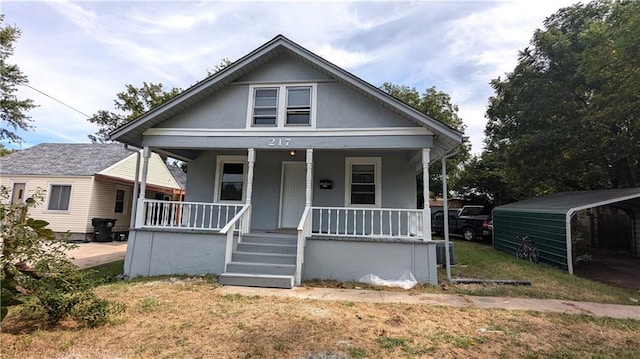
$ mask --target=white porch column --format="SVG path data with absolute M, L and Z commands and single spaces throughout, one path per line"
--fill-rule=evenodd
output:
M 431 233 L 431 215 L 429 203 L 429 172 L 430 150 L 429 148 L 424 148 L 422 151 L 423 184 L 423 197 L 424 201 L 423 220 L 423 240 L 428 241 L 432 240 Z
M 147 180 L 148 172 L 149 161 L 151 154 L 150 150 L 148 146 L 143 146 L 143 158 L 141 182 L 139 195 L 137 207 L 136 220 L 136 228 L 140 228 L 143 226 L 145 218 L 144 213 L 145 209 L 144 204 L 144 200 L 146 197 L 146 184 Z
M 251 204 L 252 198 L 253 179 L 255 159 L 255 149 L 251 148 L 248 151 L 248 168 L 247 179 L 246 200 L 246 204 Z
M 313 149 L 307 149 L 306 152 L 306 194 L 305 207 L 312 207 L 312 200 L 313 178 Z

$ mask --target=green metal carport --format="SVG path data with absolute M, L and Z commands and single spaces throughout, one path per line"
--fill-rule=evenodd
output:
M 571 224 L 572 218 L 579 210 L 592 209 L 603 206 L 609 206 L 621 209 L 630 216 L 631 240 L 630 249 L 635 256 L 639 256 L 640 240 L 640 188 L 619 189 L 567 192 L 563 192 L 513 203 L 497 207 L 493 211 L 493 248 L 509 253 L 515 253 L 520 241 L 517 237 L 528 236 L 534 239 L 539 250 L 541 261 L 557 266 L 573 274 L 573 258 Z

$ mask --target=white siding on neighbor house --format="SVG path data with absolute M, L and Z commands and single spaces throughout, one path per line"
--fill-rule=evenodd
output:
M 160 156 L 156 153 L 152 153 L 149 162 L 147 180 L 147 184 L 170 188 L 178 189 L 180 188 L 168 169 Z M 136 154 L 132 152 L 132 155 L 107 168 L 97 174 L 125 179 L 133 182 L 135 178 Z M 142 165 L 143 159 L 141 156 L 140 167 L 140 181 L 142 178 Z
M 11 188 L 11 183 L 26 183 L 25 197 L 32 196 L 39 186 L 46 191 L 44 202 L 36 207 L 30 209 L 29 213 L 31 217 L 49 222 L 49 228 L 55 232 L 64 232 L 69 231 L 73 233 L 85 233 L 89 207 L 91 201 L 92 177 L 65 177 L 19 176 L 3 175 L 1 181 L 1 185 Z M 58 185 L 72 185 L 68 211 L 47 211 L 49 190 L 51 184 Z
M 113 231 L 126 231 L 130 228 L 131 208 L 131 203 L 133 189 L 133 185 L 124 185 L 96 180 L 93 186 L 93 195 L 89 211 L 87 225 L 87 232 L 91 232 L 93 229 L 91 218 L 102 218 L 117 219 Z M 116 192 L 119 188 L 125 191 L 123 213 L 115 213 Z

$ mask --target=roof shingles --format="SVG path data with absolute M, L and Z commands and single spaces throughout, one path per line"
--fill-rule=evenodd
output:
M 126 150 L 123 145 L 118 143 L 95 144 L 43 143 L 0 158 L 0 175 L 45 175 L 68 176 L 91 176 L 101 171 L 133 154 L 133 152 Z

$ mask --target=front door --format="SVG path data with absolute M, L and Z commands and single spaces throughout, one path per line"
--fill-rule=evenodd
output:
M 282 173 L 282 182 L 280 208 L 280 228 L 296 228 L 300 220 L 305 207 L 306 185 L 306 167 L 304 162 L 283 162 Z

